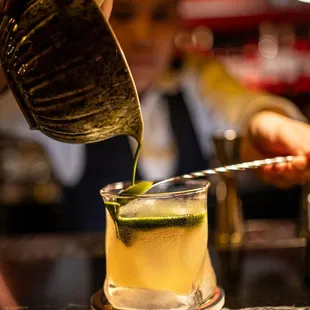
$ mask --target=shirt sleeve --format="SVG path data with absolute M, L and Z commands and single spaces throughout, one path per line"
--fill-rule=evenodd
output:
M 235 129 L 242 133 L 246 130 L 249 120 L 255 113 L 266 110 L 275 111 L 294 119 L 307 122 L 306 118 L 296 106 L 290 101 L 282 97 L 269 94 L 265 92 L 256 91 L 252 91 L 243 86 L 228 73 L 224 65 L 215 59 L 211 59 L 203 64 L 202 60 L 195 61 L 198 69 L 198 88 L 202 98 L 208 98 L 208 108 L 214 119 L 223 122 L 223 119 Z

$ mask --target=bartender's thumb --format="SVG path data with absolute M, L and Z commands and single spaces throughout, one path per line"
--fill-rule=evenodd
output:
M 107 20 L 110 18 L 111 13 L 113 5 L 113 0 L 96 0 L 96 1 L 101 8 L 104 15 Z

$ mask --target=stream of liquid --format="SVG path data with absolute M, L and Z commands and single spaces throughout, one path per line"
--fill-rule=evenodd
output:
M 138 146 L 136 151 L 135 153 L 133 166 L 132 179 L 132 185 L 134 185 L 136 181 L 136 173 L 138 162 L 142 147 L 142 141 L 140 141 L 139 143 L 138 141 Z

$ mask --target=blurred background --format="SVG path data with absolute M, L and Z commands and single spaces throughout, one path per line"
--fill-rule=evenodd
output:
M 286 97 L 293 101 L 310 120 L 310 1 L 282 0 L 184 0 L 181 7 L 184 28 L 176 35 L 175 42 L 178 54 L 189 52 L 207 56 L 214 55 L 221 59 L 230 73 L 249 88 L 263 90 Z M 18 234 L 63 231 L 67 229 L 64 223 L 64 211 L 66 207 L 63 201 L 63 188 L 51 168 L 51 159 L 38 142 L 15 138 L 3 132 L 0 137 L 0 234 Z M 267 217 L 296 218 L 300 212 L 300 207 L 291 208 L 292 205 L 299 206 L 304 198 L 300 187 L 285 191 L 266 190 L 261 196 L 258 192 L 241 195 L 244 207 L 245 217 Z M 280 196 L 287 203 L 287 207 L 282 207 L 281 203 L 270 212 L 256 212 L 263 204 L 268 211 L 269 205 L 277 203 Z M 214 201 L 211 196 L 210 204 L 216 205 Z
M 291 99 L 304 113 L 309 119 L 310 115 L 310 33 L 310 1 L 282 0 L 184 0 L 181 10 L 184 18 L 185 31 L 176 38 L 176 43 L 182 48 L 190 48 L 201 53 L 211 53 L 221 58 L 224 62 L 232 75 L 239 79 L 246 86 L 255 89 L 262 89 Z

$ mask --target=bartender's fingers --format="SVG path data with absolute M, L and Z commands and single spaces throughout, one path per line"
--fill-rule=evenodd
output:
M 287 180 L 287 178 L 283 178 L 282 176 L 276 176 L 264 175 L 264 176 L 260 178 L 262 179 L 264 183 L 272 185 L 282 189 L 288 189 L 294 186 L 298 185 L 302 185 L 307 183 L 309 179 L 309 176 L 299 176 L 298 181 L 295 177 L 294 180 Z
M 274 165 L 270 165 L 260 169 L 259 173 L 261 177 L 265 182 L 273 184 L 282 188 L 287 188 L 299 184 L 303 184 L 310 181 L 310 163 L 306 156 L 300 156 L 296 157 L 292 162 L 286 163 L 282 163 Z
M 299 155 L 294 157 L 293 161 L 285 163 L 280 163 L 272 165 L 265 166 L 262 170 L 266 173 L 272 172 L 281 174 L 298 173 L 303 172 L 307 172 L 310 168 L 310 159 L 306 158 L 308 157 L 304 155 Z
M 101 7 L 103 13 L 106 19 L 109 19 L 112 11 L 113 4 L 113 0 L 103 0 L 103 2 L 102 4 L 102 0 L 97 0 L 95 1 L 99 1 L 99 5 L 101 1 L 101 3 L 100 7 Z

